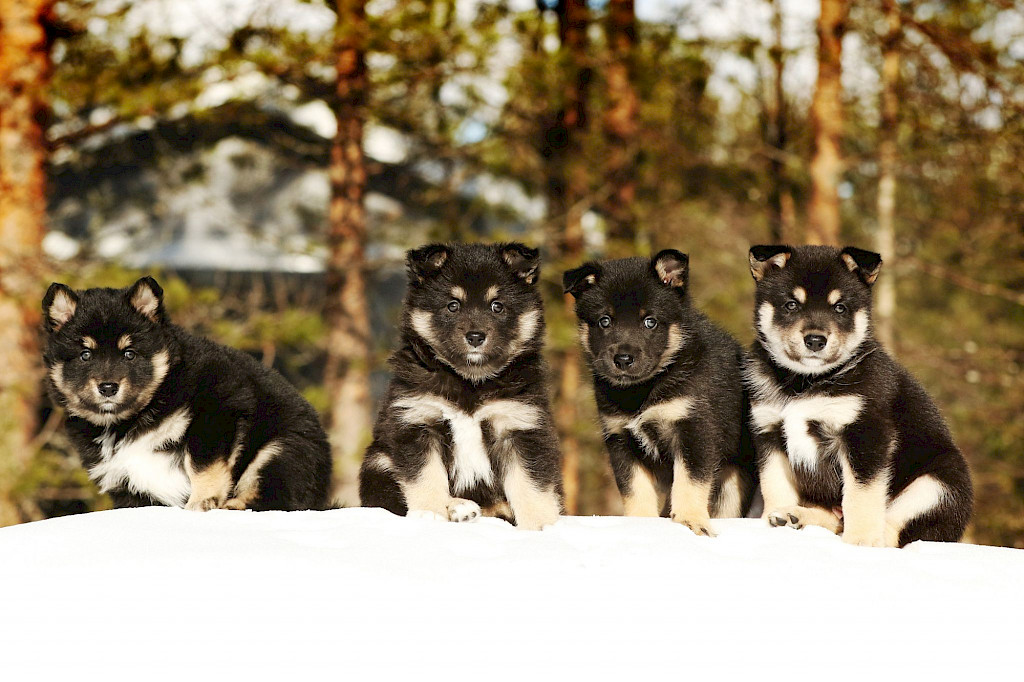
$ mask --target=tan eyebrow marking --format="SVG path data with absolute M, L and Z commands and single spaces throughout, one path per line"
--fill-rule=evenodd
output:
M 801 304 L 806 303 L 807 298 L 807 294 L 806 290 L 802 287 L 796 287 L 793 291 L 793 295 L 796 300 Z
M 489 287 L 486 293 L 486 301 L 492 301 L 499 297 L 499 287 L 496 285 Z
M 91 337 L 86 336 L 82 338 L 82 343 L 86 348 L 91 349 L 96 349 L 98 343 Z
M 839 290 L 832 290 L 829 294 L 827 299 L 829 304 L 832 305 L 836 304 L 842 297 L 842 292 Z
M 454 286 L 451 290 L 451 294 L 453 297 L 462 301 L 465 301 L 466 297 L 466 292 L 462 287 L 458 286 Z
M 124 334 L 119 338 L 118 343 L 118 349 L 123 350 L 129 348 L 132 344 L 132 337 L 128 334 Z

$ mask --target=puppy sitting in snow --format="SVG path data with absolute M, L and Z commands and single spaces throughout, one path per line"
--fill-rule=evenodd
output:
M 967 466 L 935 404 L 921 386 L 871 337 L 871 287 L 880 272 L 881 256 L 858 248 L 796 247 L 780 246 L 753 246 L 748 257 L 756 286 L 755 326 L 757 334 L 745 372 L 752 398 L 752 416 L 766 519 L 774 526 L 820 525 L 841 534 L 845 542 L 859 545 L 897 547 L 916 540 L 955 541 L 961 538 L 971 514 L 972 488 Z
M 398 515 L 435 515 L 450 521 L 469 521 L 484 513 L 506 517 L 521 528 L 538 529 L 557 521 L 561 506 L 560 452 L 548 402 L 547 370 L 540 354 L 544 336 L 542 301 L 537 289 L 539 251 L 517 243 L 489 245 L 428 245 L 407 253 L 409 284 L 401 321 L 401 346 L 390 361 L 394 375 L 374 430 L 374 438 L 365 455 L 360 474 L 361 505 L 382 507 Z
M 52 283 L 42 303 L 48 338 L 44 353 L 53 400 L 67 409 L 66 430 L 92 480 L 120 507 L 163 505 L 202 511 L 218 508 L 268 510 L 321 509 L 327 507 L 332 463 L 326 436 L 312 407 L 280 375 L 241 352 L 192 335 L 168 321 L 161 288 L 153 278 L 145 277 L 126 289 L 97 288 L 77 292 L 62 284 Z

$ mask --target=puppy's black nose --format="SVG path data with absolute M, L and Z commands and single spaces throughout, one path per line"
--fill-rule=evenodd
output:
M 621 370 L 625 370 L 633 364 L 634 360 L 633 356 L 628 354 L 616 354 L 614 357 L 614 364 Z
M 486 339 L 486 334 L 478 331 L 471 331 L 466 334 L 465 337 L 470 346 L 474 347 L 478 347 L 483 344 Z
M 804 337 L 805 346 L 813 352 L 817 352 L 823 349 L 827 343 L 827 339 L 825 336 L 816 334 L 809 334 Z
M 117 383 L 109 382 L 103 382 L 105 383 L 100 383 L 98 388 L 100 393 L 104 396 L 109 397 L 116 395 L 119 389 L 119 385 Z

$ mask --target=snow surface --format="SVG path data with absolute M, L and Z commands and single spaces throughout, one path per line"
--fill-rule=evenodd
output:
M 822 529 L 773 529 L 756 519 L 715 520 L 718 538 L 700 538 L 667 520 L 572 516 L 541 532 L 521 531 L 493 518 L 463 525 L 399 518 L 376 508 L 290 513 L 214 511 L 202 514 L 164 507 L 99 512 L 0 529 L 0 668 L 3 679 L 95 679 L 220 679 L 355 679 L 503 679 L 628 680 L 655 672 L 662 679 L 849 679 L 870 672 L 884 679 L 1010 678 L 1019 673 L 1024 587 L 1024 550 L 917 542 L 904 550 L 853 548 Z

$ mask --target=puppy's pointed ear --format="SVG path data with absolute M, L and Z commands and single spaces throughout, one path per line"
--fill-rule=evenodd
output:
M 687 255 L 677 250 L 667 249 L 661 251 L 652 258 L 651 263 L 652 268 L 659 281 L 672 288 L 685 289 L 687 285 L 689 269 L 688 264 L 689 260 Z
M 870 287 L 877 279 L 882 263 L 880 254 L 853 247 L 846 247 L 841 251 L 840 256 L 845 265 L 850 271 L 855 273 Z
M 165 312 L 163 302 L 163 290 L 154 278 L 146 276 L 140 279 L 126 291 L 126 296 L 130 304 L 142 315 L 154 323 L 161 324 L 165 323 Z
M 48 289 L 42 301 L 42 308 L 47 329 L 51 333 L 57 332 L 62 327 L 73 317 L 77 309 L 79 299 L 72 289 L 62 283 L 52 283 Z
M 442 244 L 430 244 L 408 251 L 406 255 L 406 264 L 410 281 L 414 284 L 419 284 L 436 275 L 448 260 L 450 253 L 449 247 Z
M 539 250 L 517 242 L 498 245 L 498 251 L 502 259 L 515 274 L 526 283 L 532 285 L 538 280 L 540 261 L 540 255 Z
M 751 273 L 755 281 L 759 282 L 765 277 L 776 270 L 780 270 L 786 266 L 792 254 L 792 247 L 785 245 L 758 245 L 751 247 L 749 254 L 749 261 Z
M 596 263 L 590 262 L 573 269 L 566 271 L 563 275 L 563 293 L 571 293 L 575 298 L 579 298 L 582 294 L 597 283 L 601 275 L 601 267 Z

